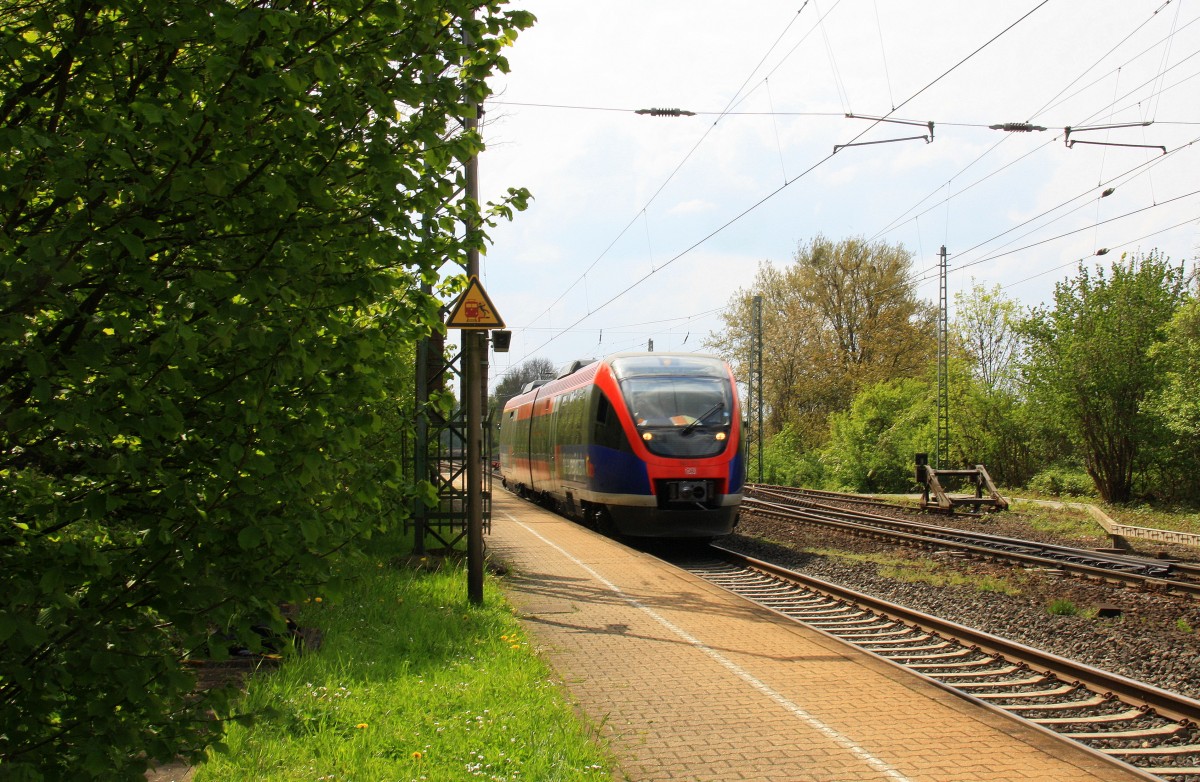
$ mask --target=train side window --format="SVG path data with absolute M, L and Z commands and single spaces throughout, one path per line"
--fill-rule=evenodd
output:
M 605 424 L 611 411 L 611 405 L 606 396 L 602 391 L 598 393 L 598 400 L 595 421 L 598 424 Z
M 597 389 L 597 397 L 596 412 L 593 425 L 593 442 L 597 445 L 627 452 L 633 452 L 627 440 L 617 412 L 603 391 Z

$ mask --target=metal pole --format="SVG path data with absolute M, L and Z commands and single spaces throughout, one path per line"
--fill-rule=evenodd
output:
M 937 378 L 938 382 L 936 464 L 936 469 L 948 469 L 949 429 L 948 390 L 948 327 L 947 304 L 947 250 L 944 245 L 940 247 L 939 260 L 939 311 L 938 334 Z
M 762 322 L 762 296 L 757 294 L 754 298 L 755 310 L 755 362 L 757 369 L 758 392 L 756 396 L 757 406 L 757 431 L 756 435 L 758 468 L 757 472 L 758 482 L 763 483 L 764 457 L 763 428 L 764 407 L 763 392 L 763 345 Z
M 756 370 L 756 345 L 757 335 L 752 328 L 749 344 L 749 355 L 747 359 L 747 371 L 745 377 L 747 393 L 746 406 L 743 417 L 746 430 L 744 436 L 746 458 L 749 459 L 751 455 L 751 446 L 754 434 L 755 387 L 754 382 Z M 746 464 L 747 480 L 751 477 L 750 465 Z M 757 295 L 753 300 L 752 319 L 754 310 L 757 306 Z
M 416 395 L 416 445 L 414 451 L 414 476 L 417 481 L 429 479 L 429 431 L 428 406 L 429 398 L 428 359 L 430 346 L 428 339 L 421 339 L 418 344 L 415 373 Z M 413 553 L 418 556 L 425 555 L 425 539 L 428 515 L 428 509 L 421 498 L 415 498 L 414 503 L 414 542 Z M 427 285 L 422 285 L 422 291 L 426 292 Z
M 483 577 L 482 428 L 482 385 L 486 383 L 487 371 L 486 334 L 463 330 L 462 334 L 464 375 L 462 387 L 467 409 L 467 459 L 468 587 L 468 599 L 471 604 L 479 605 L 483 604 Z M 479 273 L 479 253 L 476 240 L 480 226 L 476 218 L 471 218 L 465 227 L 468 241 L 467 262 L 467 277 L 477 277 Z M 470 208 L 478 204 L 478 155 L 473 155 L 466 163 L 465 174 L 466 197 Z M 467 107 L 463 130 L 470 135 L 476 133 L 479 124 L 478 106 L 472 102 Z M 463 39 L 469 51 L 472 43 L 468 32 Z
M 464 331 L 464 390 L 467 400 L 467 463 L 466 478 L 468 485 L 467 504 L 468 520 L 468 600 L 475 605 L 481 605 L 483 600 L 482 476 L 482 407 L 478 381 L 480 368 L 486 360 L 486 352 L 480 348 L 485 335 L 475 331 Z

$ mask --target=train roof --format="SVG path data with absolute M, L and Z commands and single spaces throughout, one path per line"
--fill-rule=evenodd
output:
M 580 380 L 590 380 L 595 374 L 601 363 L 614 366 L 619 376 L 627 377 L 641 375 L 663 374 L 663 369 L 679 370 L 681 374 L 710 374 L 715 363 L 725 367 L 727 363 L 720 357 L 712 354 L 677 352 L 647 351 L 625 351 L 611 354 L 599 359 L 580 359 L 566 364 L 554 380 L 538 380 L 527 384 L 519 395 L 512 398 L 505 404 L 505 409 L 532 401 L 532 395 L 540 389 L 549 385 L 546 392 L 553 393 Z M 582 371 L 590 372 L 589 376 L 576 378 L 571 377 Z M 695 359 L 700 361 L 688 362 Z

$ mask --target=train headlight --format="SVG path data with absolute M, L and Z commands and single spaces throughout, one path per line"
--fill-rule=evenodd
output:
M 715 435 L 715 440 L 720 441 L 724 441 L 727 436 L 725 432 L 717 432 Z
M 644 441 L 651 441 L 653 438 L 653 434 L 650 432 L 645 432 L 641 435 Z

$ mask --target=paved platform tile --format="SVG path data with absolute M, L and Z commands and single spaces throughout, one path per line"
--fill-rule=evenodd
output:
M 1150 777 L 1067 746 L 1031 728 L 984 711 L 912 675 L 817 632 L 791 622 L 649 556 L 497 491 L 494 495 L 492 530 L 487 540 L 488 555 L 509 565 L 504 587 L 529 636 L 612 747 L 621 765 L 617 779 L 710 782 L 735 780 L 980 782 L 1042 779 L 1066 782 L 1146 780 Z

